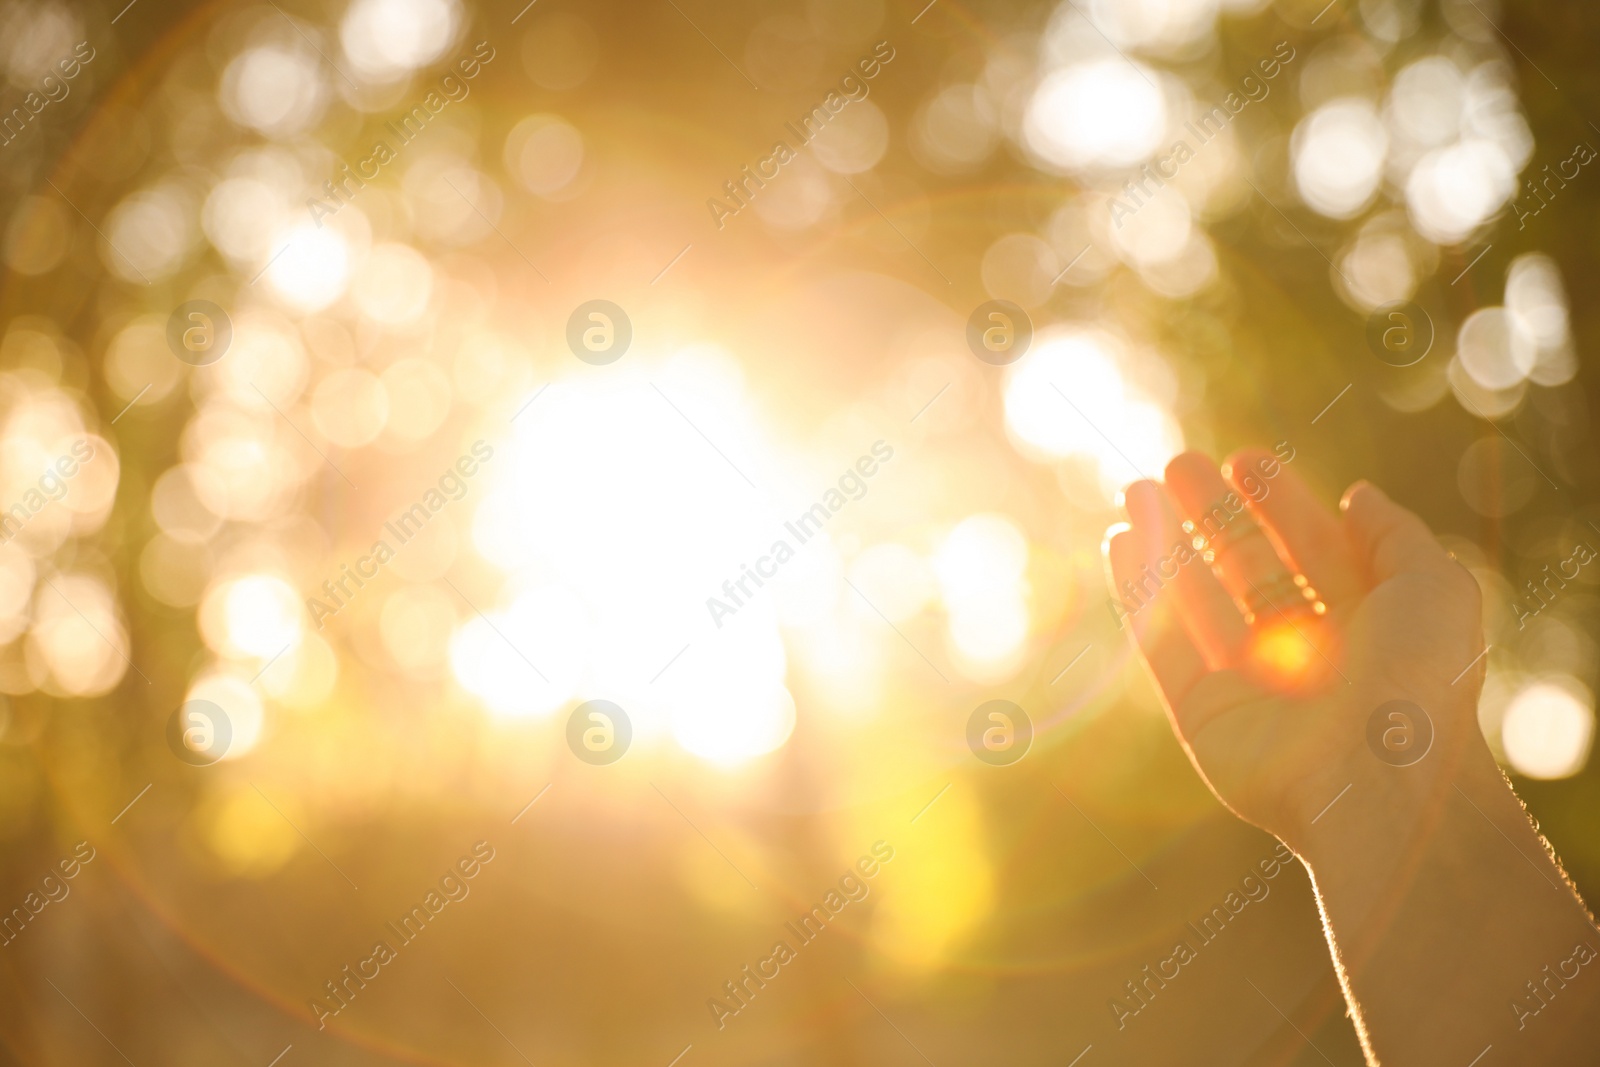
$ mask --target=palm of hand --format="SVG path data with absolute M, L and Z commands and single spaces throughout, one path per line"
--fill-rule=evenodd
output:
M 1350 783 L 1413 759 L 1429 759 L 1427 766 L 1408 767 L 1402 788 L 1428 793 L 1446 780 L 1435 772 L 1453 765 L 1463 745 L 1476 736 L 1474 709 L 1482 670 L 1474 661 L 1483 648 L 1477 585 L 1415 518 L 1370 486 L 1359 485 L 1346 495 L 1342 525 L 1291 471 L 1281 469 L 1272 491 L 1250 508 L 1265 530 L 1218 551 L 1215 567 L 1191 563 L 1138 614 L 1132 626 L 1142 654 L 1158 684 L 1181 742 L 1214 793 L 1237 814 L 1294 845 L 1320 811 Z M 1146 566 L 1155 551 L 1180 536 L 1172 497 L 1195 519 L 1229 487 L 1209 458 L 1187 453 L 1169 465 L 1167 487 L 1139 482 L 1127 492 L 1132 529 L 1112 536 L 1107 547 L 1114 588 Z M 1330 609 L 1325 615 L 1264 610 L 1252 626 L 1234 603 L 1285 570 L 1306 575 Z M 1236 486 L 1248 483 L 1255 463 L 1249 455 L 1235 458 L 1227 473 Z M 1381 720 L 1377 735 L 1406 742 L 1397 752 L 1373 747 L 1367 727 L 1376 712 Z M 1377 709 L 1396 699 L 1416 706 L 1397 721 Z

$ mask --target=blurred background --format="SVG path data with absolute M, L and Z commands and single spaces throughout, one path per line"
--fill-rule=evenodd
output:
M 1361 1063 L 1303 872 L 1287 866 L 1209 943 L 1187 931 L 1274 854 L 1275 842 L 1223 813 L 1188 766 L 1108 609 L 1099 551 L 1122 487 L 1184 449 L 1274 445 L 1329 499 L 1363 476 L 1426 516 L 1483 584 L 1491 648 L 1481 727 L 1581 889 L 1600 894 L 1593 737 L 1600 537 L 1590 407 L 1595 321 L 1574 298 L 1596 281 L 1594 8 L 1465 0 L 1067 0 L 1063 3 L 355 0 L 199 3 L 0 1 L 0 538 L 0 1059 L 7 1063 L 390 1064 Z M 1008 755 L 968 743 L 975 709 L 999 699 L 1022 710 Z M 1129 989 L 1183 937 L 1199 957 L 1142 1002 Z M 817 906 L 833 917 L 810 942 L 787 926 Z M 968 341 L 996 322 L 1012 334 L 1000 353 Z M 413 942 L 395 929 L 416 905 L 428 922 Z

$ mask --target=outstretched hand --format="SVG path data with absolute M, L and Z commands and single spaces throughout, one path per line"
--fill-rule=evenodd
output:
M 1337 518 L 1296 474 L 1262 451 L 1235 454 L 1222 470 L 1201 453 L 1186 453 L 1168 464 L 1165 484 L 1137 482 L 1125 494 L 1131 525 L 1110 535 L 1105 550 L 1119 610 L 1163 696 L 1175 732 L 1210 789 L 1234 812 L 1291 845 L 1310 872 L 1341 985 L 1369 1063 L 1477 1063 L 1493 1049 L 1497 1062 L 1590 1063 L 1600 1042 L 1600 985 L 1536 986 L 1534 978 L 1595 959 L 1600 933 L 1499 770 L 1477 727 L 1476 706 L 1484 671 L 1480 594 L 1475 581 L 1417 517 L 1363 482 L 1346 491 Z
M 1201 452 L 1181 454 L 1166 467 L 1166 483 L 1139 481 L 1125 492 L 1130 527 L 1112 532 L 1105 547 L 1114 597 L 1165 702 L 1173 726 L 1195 767 L 1218 797 L 1240 816 L 1299 848 L 1310 824 L 1347 784 L 1378 776 L 1386 762 L 1368 746 L 1368 721 L 1390 701 L 1406 701 L 1423 712 L 1379 724 L 1395 745 L 1426 745 L 1428 765 L 1401 779 L 1383 776 L 1386 788 L 1403 782 L 1398 802 L 1425 805 L 1447 787 L 1464 755 L 1488 756 L 1474 714 L 1483 673 L 1480 595 L 1476 584 L 1416 516 L 1364 481 L 1346 491 L 1337 517 L 1294 471 L 1263 450 L 1248 450 L 1232 456 L 1222 469 Z

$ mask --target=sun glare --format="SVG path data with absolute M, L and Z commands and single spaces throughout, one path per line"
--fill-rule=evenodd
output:
M 1107 500 L 1123 485 L 1151 471 L 1157 472 L 1184 447 L 1180 429 L 1153 396 L 1129 382 L 1125 371 L 1131 368 L 1129 353 L 1119 341 L 1099 331 L 1061 331 L 1036 340 L 1034 349 L 1017 365 L 1005 391 L 1006 422 L 1011 431 L 1035 453 L 1054 458 L 1081 457 L 1093 462 Z
M 608 699 L 624 708 L 640 741 L 668 734 L 687 750 L 718 762 L 735 762 L 778 748 L 793 730 L 795 713 L 778 619 L 791 600 L 784 583 L 805 565 L 803 557 L 726 619 L 707 613 L 708 597 L 727 598 L 724 583 L 741 577 L 783 532 L 782 512 L 771 505 L 772 496 L 795 496 L 775 447 L 762 432 L 731 356 L 708 346 L 691 346 L 666 359 L 642 354 L 630 369 L 602 378 L 576 373 L 557 380 L 516 419 L 515 437 L 487 464 L 490 480 L 473 522 L 474 543 L 518 591 L 507 610 L 464 623 L 452 643 L 455 676 L 499 715 L 548 714 L 574 699 Z M 820 546 L 802 546 L 815 559 Z
M 1310 679 L 1325 665 L 1323 657 L 1333 652 L 1327 645 L 1329 634 L 1328 629 L 1315 619 L 1303 618 L 1292 622 L 1285 619 L 1266 621 L 1258 627 L 1251 644 L 1249 656 L 1252 664 L 1272 683 L 1285 688 L 1292 688 Z

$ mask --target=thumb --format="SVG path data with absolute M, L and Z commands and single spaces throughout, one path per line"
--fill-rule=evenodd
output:
M 1364 568 L 1374 585 L 1403 572 L 1431 571 L 1449 563 L 1448 555 L 1424 522 L 1412 512 L 1395 503 L 1377 487 L 1366 481 L 1358 481 L 1346 491 L 1340 505 L 1353 552 Z

